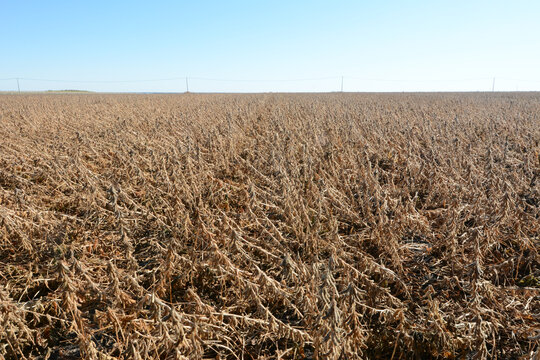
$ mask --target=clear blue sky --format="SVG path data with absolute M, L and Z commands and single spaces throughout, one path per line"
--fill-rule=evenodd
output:
M 345 91 L 491 90 L 492 78 L 496 77 L 495 90 L 540 90 L 540 0 L 491 1 L 235 1 L 16 1 L 0 0 L 0 79 L 19 77 L 23 78 L 101 81 L 161 79 L 189 76 L 191 91 L 338 91 L 343 74 Z M 185 80 L 178 80 L 123 83 L 75 83 L 20 80 L 21 90 L 69 89 L 86 89 L 100 91 L 185 91 Z M 209 81 L 195 78 L 251 80 L 288 80 L 331 77 L 331 79 L 295 81 Z M 15 80 L 0 80 L 0 90 L 15 90 L 17 85 Z

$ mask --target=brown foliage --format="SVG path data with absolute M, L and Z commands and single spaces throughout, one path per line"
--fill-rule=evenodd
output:
M 150 95 L 63 95 L 0 96 L 0 358 L 85 359 L 211 358 L 215 359 L 500 358 L 539 356 L 540 322 L 540 99 L 538 94 L 444 94 Z

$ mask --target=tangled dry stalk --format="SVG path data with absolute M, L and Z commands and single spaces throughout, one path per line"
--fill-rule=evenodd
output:
M 171 95 L 61 95 L 0 96 L 0 358 L 71 359 L 164 359 L 209 358 L 216 359 L 495 358 L 502 359 L 539 356 L 540 342 L 540 97 L 536 94 L 467 94 Z

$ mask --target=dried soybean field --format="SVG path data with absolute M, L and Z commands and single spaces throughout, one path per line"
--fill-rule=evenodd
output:
M 540 355 L 540 93 L 356 94 L 52 94 L 0 95 L 0 359 L 421 359 L 520 359 Z

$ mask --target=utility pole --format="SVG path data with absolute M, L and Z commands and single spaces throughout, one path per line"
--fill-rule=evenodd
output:
M 188 77 L 185 78 L 186 84 L 186 91 L 188 94 L 189 90 Z
M 343 81 L 344 77 L 342 75 L 341 80 L 341 92 L 343 92 Z
M 17 82 L 18 91 L 19 95 L 21 91 L 20 90 L 19 78 L 16 78 Z
M 493 79 L 492 90 L 492 92 L 494 92 L 495 86 L 495 76 Z

